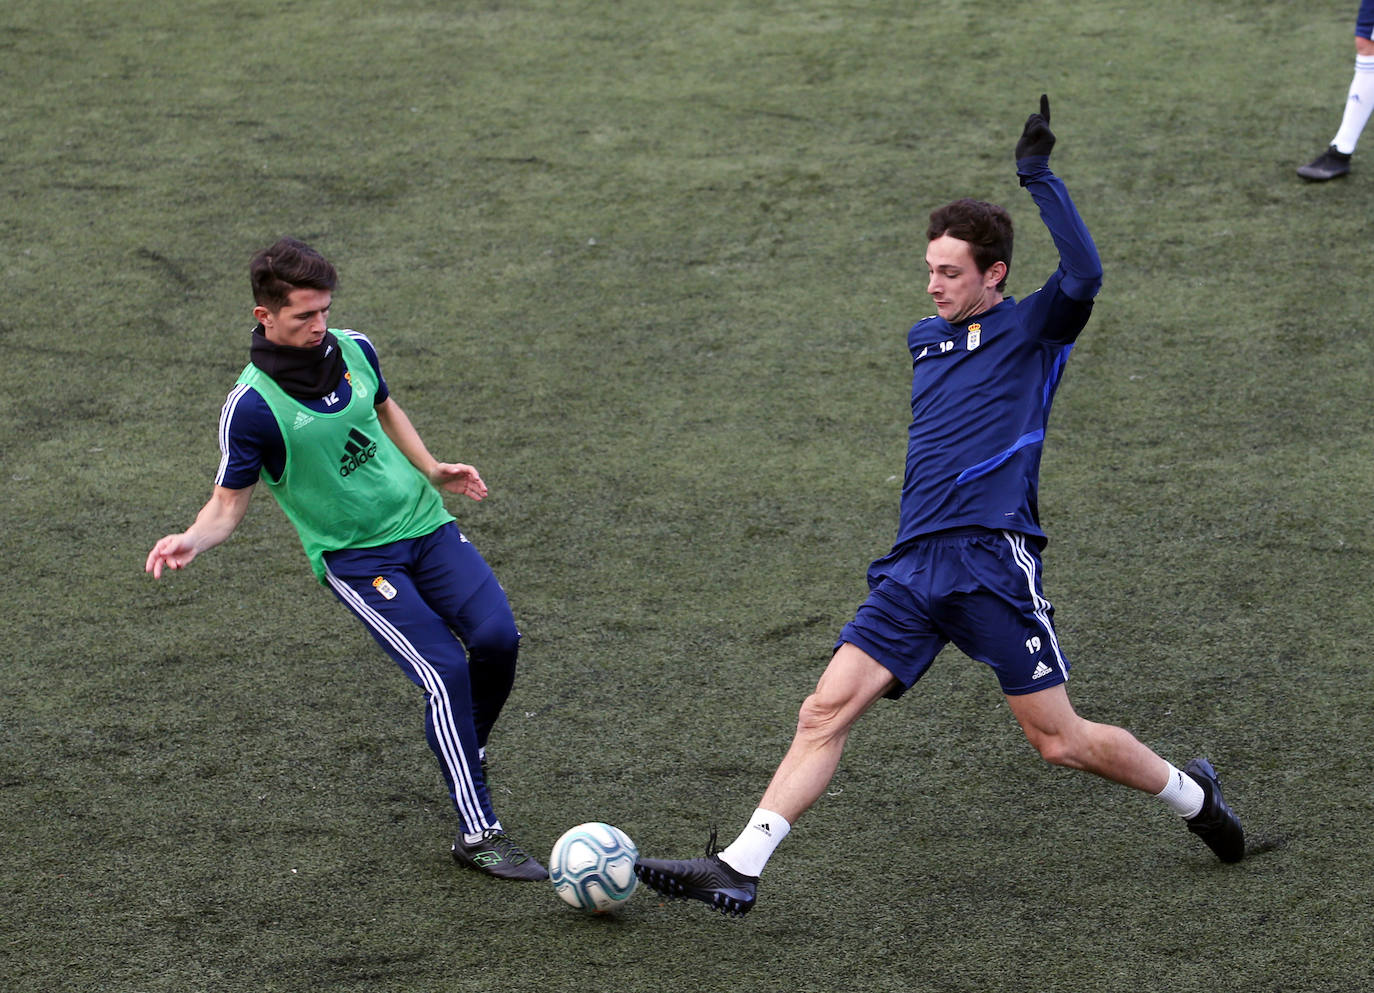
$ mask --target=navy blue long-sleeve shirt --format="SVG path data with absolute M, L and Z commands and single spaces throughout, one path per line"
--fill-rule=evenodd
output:
M 907 335 L 913 360 L 912 415 L 896 549 L 926 534 L 957 528 L 978 527 L 1019 532 L 1044 542 L 1038 514 L 1038 484 L 1042 447 L 1052 399 L 1073 343 L 1087 322 L 1103 274 L 1097 250 L 1064 185 L 1049 169 L 1047 155 L 1018 160 L 1018 173 L 1033 198 L 1059 252 L 1059 267 L 1043 286 L 1018 302 L 1009 296 L 990 309 L 953 325 L 937 315 L 918 322 Z

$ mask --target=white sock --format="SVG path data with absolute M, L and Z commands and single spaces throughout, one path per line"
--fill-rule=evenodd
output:
M 469 845 L 475 844 L 484 838 L 487 830 L 501 831 L 502 829 L 499 820 L 488 828 L 475 834 L 464 831 L 463 836 L 464 842 Z
M 1169 765 L 1169 780 L 1164 789 L 1156 795 L 1172 808 L 1175 813 L 1186 819 L 1194 817 L 1201 812 L 1205 798 L 1202 788 L 1195 780 L 1172 765 Z
M 1354 152 L 1358 140 L 1374 108 L 1374 56 L 1356 56 L 1355 68 L 1340 128 L 1332 143 L 1340 153 L 1349 154 Z
M 790 831 L 791 825 L 780 815 L 758 807 L 751 818 L 748 825 L 733 843 L 719 853 L 719 857 L 734 869 L 748 876 L 757 877 L 779 844 Z

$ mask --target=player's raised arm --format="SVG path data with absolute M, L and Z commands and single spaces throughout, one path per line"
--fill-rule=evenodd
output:
M 184 568 L 201 552 L 217 545 L 228 538 L 245 516 L 250 501 L 253 488 L 231 489 L 216 485 L 210 498 L 198 514 L 194 524 L 184 532 L 168 535 L 158 541 L 147 556 L 144 570 L 159 579 L 164 568 L 175 570 Z
M 1040 211 L 1041 218 L 1055 243 L 1064 276 L 1058 287 L 1071 299 L 1087 302 L 1095 297 L 1102 284 L 1102 264 L 1093 240 L 1061 180 L 1050 171 L 1048 159 L 1057 139 L 1050 129 L 1050 109 L 1047 95 L 1041 94 L 1039 111 L 1028 117 L 1016 146 L 1016 165 L 1020 183 L 1030 192 Z

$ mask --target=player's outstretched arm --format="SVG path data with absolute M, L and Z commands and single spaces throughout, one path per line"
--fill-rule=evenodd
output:
M 194 524 L 184 532 L 168 535 L 158 541 L 146 558 L 145 571 L 160 579 L 164 569 L 176 570 L 186 567 L 199 553 L 219 544 L 228 538 L 245 516 L 251 498 L 253 487 L 234 489 L 215 486 L 210 498 L 198 514 Z
M 468 464 L 439 462 L 428 450 L 406 413 L 391 396 L 375 407 L 379 420 L 386 433 L 408 459 L 436 487 L 477 500 L 483 499 L 487 494 L 487 488 L 476 469 Z
M 1057 248 L 1063 277 L 1058 286 L 1072 300 L 1089 301 L 1095 297 L 1102 284 L 1102 264 L 1093 240 L 1062 182 L 1049 170 L 1049 156 L 1057 140 L 1049 127 L 1050 111 L 1048 96 L 1041 94 L 1039 111 L 1028 116 L 1016 146 L 1016 163 L 1020 184 L 1028 189 Z

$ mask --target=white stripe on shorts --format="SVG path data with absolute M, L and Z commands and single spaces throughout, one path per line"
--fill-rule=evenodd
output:
M 1002 533 L 1010 545 L 1014 559 L 1027 579 L 1029 592 L 1033 603 L 1035 616 L 1045 631 L 1063 678 L 1068 679 L 1068 670 L 1061 652 L 1050 618 L 1049 611 L 1052 604 L 1037 591 L 1036 582 L 1036 558 L 1026 546 L 1025 536 L 1015 532 L 1003 531 Z

